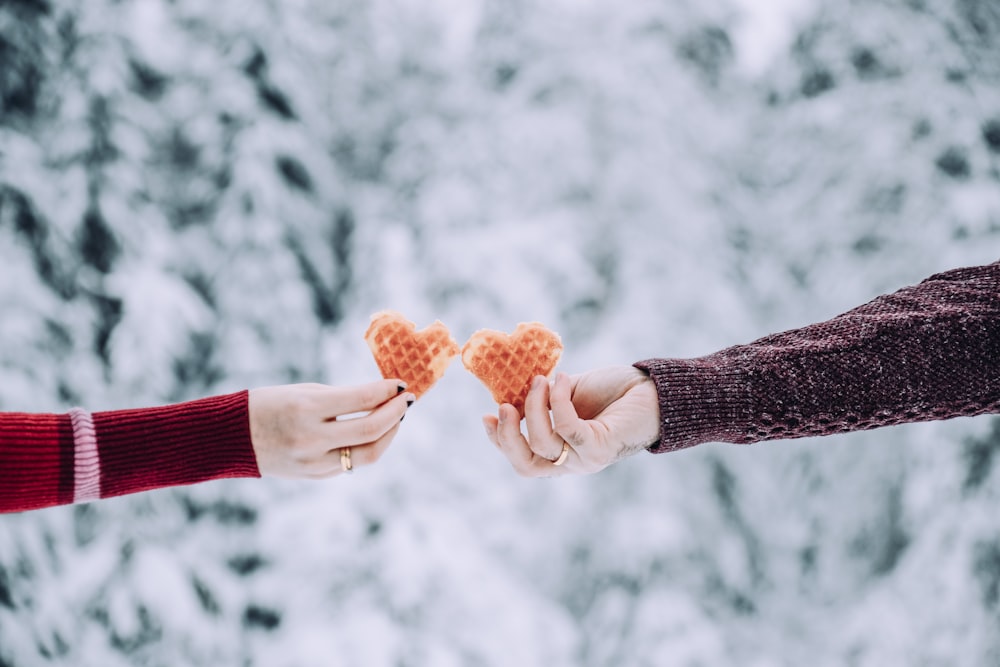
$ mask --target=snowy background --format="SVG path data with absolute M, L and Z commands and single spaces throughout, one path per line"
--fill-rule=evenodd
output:
M 475 329 L 541 319 L 564 335 L 566 372 L 657 356 L 693 356 L 827 317 L 941 270 L 1000 258 L 1000 7 L 995 0 L 220 0 L 5 0 L 0 15 L 0 410 L 140 407 L 291 380 L 355 384 L 378 376 L 362 338 L 371 311 L 397 307 L 422 326 L 441 317 L 461 342 Z M 981 418 L 747 447 L 713 444 L 671 455 L 634 457 L 593 477 L 539 481 L 518 479 L 481 433 L 480 416 L 494 409 L 485 390 L 457 364 L 413 410 L 381 464 L 327 483 L 237 480 L 0 518 L 0 666 L 156 666 L 773 666 L 998 665 L 1000 654 L 1000 419 Z

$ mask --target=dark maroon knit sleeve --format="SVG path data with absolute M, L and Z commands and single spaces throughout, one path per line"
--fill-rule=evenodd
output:
M 651 359 L 634 364 L 649 373 L 656 385 L 660 404 L 661 438 L 649 451 L 666 452 L 712 441 L 746 444 L 763 440 L 803 437 L 875 428 L 895 424 L 1000 412 L 1000 266 L 1000 262 L 985 266 L 957 269 L 932 276 L 919 284 L 879 298 L 828 321 L 778 334 L 696 359 Z

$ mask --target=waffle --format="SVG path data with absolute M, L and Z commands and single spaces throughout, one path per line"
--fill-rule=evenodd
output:
M 483 329 L 474 333 L 462 349 L 462 361 L 464 366 L 484 383 L 498 404 L 512 403 L 523 415 L 524 402 L 533 378 L 538 375 L 549 376 L 558 362 L 563 348 L 560 337 L 540 323 L 520 323 L 512 335 L 493 330 Z
M 364 336 L 374 356 L 377 365 L 384 378 L 397 378 L 406 382 L 408 390 L 418 398 L 434 385 L 443 375 L 453 357 L 459 353 L 459 347 L 444 324 L 438 321 L 420 331 L 416 331 L 414 324 L 396 311 L 382 311 L 373 315 L 370 326 Z

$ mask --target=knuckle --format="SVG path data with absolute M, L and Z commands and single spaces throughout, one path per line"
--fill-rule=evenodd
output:
M 368 442 L 372 441 L 382 434 L 382 425 L 377 419 L 368 417 L 370 418 L 364 418 L 360 421 L 359 426 L 360 435 L 364 442 Z
M 368 405 L 377 405 L 384 401 L 384 392 L 381 384 L 372 384 L 364 386 L 361 390 L 359 397 L 363 404 Z
M 555 431 L 556 435 L 564 441 L 572 446 L 577 447 L 581 446 L 582 442 L 577 431 L 571 428 L 557 428 Z
M 312 442 L 311 438 L 302 433 L 294 433 L 287 438 L 287 447 L 292 458 L 299 464 L 306 464 L 311 458 Z
M 561 435 L 575 430 L 575 422 L 566 415 L 555 415 L 553 421 L 553 429 Z
M 536 443 L 532 442 L 533 443 L 529 443 L 529 448 L 531 452 L 533 461 L 542 459 L 544 455 L 545 448 L 540 446 Z

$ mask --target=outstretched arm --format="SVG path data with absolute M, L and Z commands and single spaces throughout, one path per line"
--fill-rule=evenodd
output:
M 388 447 L 413 397 L 398 380 L 383 380 L 355 387 L 332 387 L 313 383 L 262 388 L 155 408 L 90 413 L 78 408 L 67 414 L 0 413 L 0 512 L 23 511 L 223 478 L 274 476 L 301 478 L 326 478 L 342 472 L 340 450 L 350 446 L 354 466 L 374 463 Z M 350 419 L 337 418 L 361 412 L 368 414 Z
M 959 269 L 932 276 L 921 283 L 878 298 L 828 321 L 767 337 L 702 358 L 690 360 L 653 359 L 635 364 L 650 373 L 658 389 L 662 434 L 652 451 L 671 451 L 709 441 L 743 443 L 853 431 L 904 423 L 1000 412 L 1000 266 L 999 262 L 985 266 Z
M 615 390 L 591 388 L 595 380 L 612 381 L 608 369 L 560 380 L 552 387 L 534 386 L 526 404 L 527 439 L 521 433 L 517 417 L 502 405 L 498 416 L 485 418 L 487 433 L 520 473 L 532 476 L 594 471 L 643 446 L 656 453 L 676 450 L 711 441 L 739 443 L 830 434 L 903 423 L 1000 412 L 1000 264 L 959 269 L 935 275 L 921 283 L 879 298 L 828 321 L 778 334 L 696 359 L 650 359 L 634 365 L 648 375 L 647 383 L 622 374 Z M 574 452 L 562 467 L 552 465 L 564 441 Z M 590 408 L 597 396 L 619 396 L 594 414 Z M 639 443 L 636 433 L 649 435 L 649 420 L 655 417 L 658 432 Z M 572 460 L 589 462 L 587 466 L 571 465 Z M 560 389 L 560 382 L 568 382 L 569 391 Z

